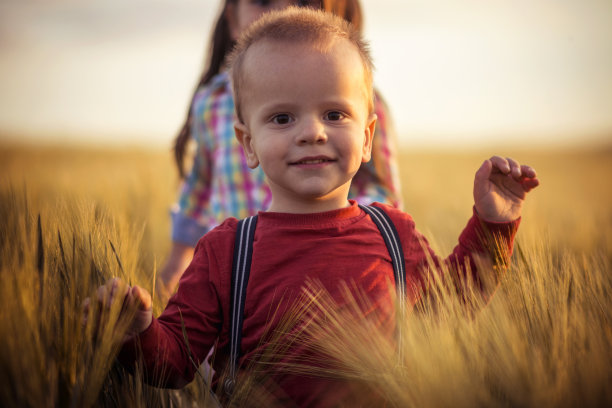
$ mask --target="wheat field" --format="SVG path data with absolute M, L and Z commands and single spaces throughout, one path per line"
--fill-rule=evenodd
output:
M 510 156 L 537 169 L 542 184 L 528 197 L 511 265 L 492 301 L 474 318 L 467 318 L 455 298 L 443 294 L 434 314 L 425 309 L 398 322 L 405 334 L 398 350 L 392 350 L 381 334 L 352 315 L 333 314 L 333 306 L 322 296 L 311 293 L 310 304 L 325 311 L 337 326 L 312 326 L 316 332 L 333 330 L 334 337 L 323 337 L 317 347 L 341 363 L 336 374 L 360 383 L 365 405 L 373 394 L 388 407 L 467 407 L 612 406 L 612 191 L 609 180 L 612 170 L 612 148 L 575 150 L 480 152 L 401 151 L 399 155 L 404 206 L 439 253 L 449 253 L 471 212 L 473 175 L 482 161 L 493 153 Z M 47 147 L 5 145 L 0 147 L 0 405 L 9 407 L 50 406 L 90 407 L 131 406 L 214 406 L 205 383 L 199 377 L 184 390 L 172 391 L 148 387 L 113 362 L 120 344 L 121 330 L 97 330 L 81 324 L 81 301 L 110 276 L 118 276 L 153 290 L 156 271 L 161 267 L 170 248 L 169 209 L 179 187 L 169 151 Z M 256 387 L 247 381 L 234 405 L 261 405 Z M 104 318 L 110 328 L 117 319 L 118 310 L 111 309 Z M 164 306 L 155 298 L 155 314 Z

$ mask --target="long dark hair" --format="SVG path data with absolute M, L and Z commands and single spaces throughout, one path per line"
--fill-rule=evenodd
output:
M 203 71 L 192 96 L 186 118 L 181 129 L 175 139 L 173 148 L 174 152 L 174 156 L 180 178 L 185 178 L 185 153 L 187 145 L 190 139 L 190 134 L 192 121 L 191 108 L 195 95 L 199 88 L 209 83 L 211 79 L 221 71 L 227 54 L 231 51 L 235 43 L 231 36 L 230 31 L 229 24 L 225 16 L 227 7 L 229 3 L 235 4 L 240 0 L 225 0 L 212 33 L 209 45 L 208 60 L 208 68 Z M 349 22 L 353 24 L 358 31 L 362 31 L 363 19 L 361 7 L 358 0 L 321 0 L 319 7 L 324 10 L 335 14 L 342 17 Z

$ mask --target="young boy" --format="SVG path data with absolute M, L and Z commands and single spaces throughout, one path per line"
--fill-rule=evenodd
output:
M 306 280 L 318 280 L 336 298 L 341 298 L 341 282 L 354 283 L 381 310 L 392 310 L 392 297 L 388 285 L 395 280 L 391 257 L 379 230 L 369 215 L 347 198 L 351 180 L 361 163 L 369 161 L 376 118 L 372 111 L 372 64 L 366 47 L 357 33 L 341 19 L 325 13 L 301 9 L 289 9 L 282 12 L 268 14 L 252 26 L 239 42 L 231 60 L 237 115 L 236 134 L 244 149 L 250 167 L 262 166 L 274 197 L 268 212 L 259 212 L 254 238 L 252 260 L 243 316 L 242 339 L 240 345 L 242 363 L 252 358 L 267 327 L 275 325 L 301 291 Z M 178 291 L 159 318 L 152 318 L 150 295 L 140 287 L 127 288 L 114 279 L 99 289 L 98 300 L 108 304 L 119 299 L 140 307 L 130 331 L 131 338 L 123 346 L 121 360 L 129 364 L 135 360 L 137 347 L 142 348 L 145 371 L 165 386 L 180 387 L 192 380 L 197 366 L 217 340 L 216 370 L 222 370 L 227 362 L 229 337 L 231 275 L 237 219 L 229 219 L 199 240 L 193 261 L 180 281 Z M 408 307 L 418 300 L 418 288 L 426 284 L 424 269 L 432 256 L 437 263 L 446 262 L 462 274 L 476 270 L 475 257 L 489 252 L 488 245 L 481 238 L 488 232 L 502 236 L 511 248 L 526 193 L 539 184 L 534 170 L 511 159 L 494 157 L 484 162 L 476 174 L 474 185 L 474 214 L 459 238 L 459 244 L 445 261 L 438 260 L 417 231 L 410 216 L 388 206 L 375 204 L 388 214 L 399 234 L 405 261 Z M 285 375 L 277 379 L 278 385 L 291 401 L 301 406 L 333 404 L 327 397 L 342 394 L 336 384 L 330 380 Z M 191 360 L 183 334 L 183 323 L 195 364 Z

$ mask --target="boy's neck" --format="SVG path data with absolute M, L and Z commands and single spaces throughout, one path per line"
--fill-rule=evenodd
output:
M 307 214 L 318 213 L 337 210 L 351 206 L 348 199 L 351 180 L 324 194 L 310 194 L 303 192 L 297 192 L 286 188 L 268 179 L 268 184 L 271 191 L 272 199 L 271 203 L 267 211 L 271 212 L 295 214 Z
M 343 199 L 333 199 L 335 200 L 323 199 L 301 200 L 294 202 L 276 200 L 273 198 L 270 206 L 267 211 L 272 212 L 302 214 L 318 213 L 336 210 L 349 207 L 350 203 L 347 197 Z

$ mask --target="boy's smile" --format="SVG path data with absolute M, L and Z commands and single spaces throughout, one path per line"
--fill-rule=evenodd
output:
M 355 47 L 344 39 L 339 39 L 324 48 L 309 44 L 264 40 L 253 44 L 246 53 L 243 69 L 241 112 L 244 123 L 236 123 L 236 135 L 243 145 L 250 167 L 262 166 L 272 192 L 271 211 L 288 212 L 319 212 L 345 207 L 351 180 L 362 163 L 369 160 L 376 117 L 368 111 L 368 94 L 363 63 Z
M 335 160 L 324 156 L 322 157 L 306 157 L 301 159 L 294 162 L 290 162 L 289 165 L 293 166 L 297 166 L 305 168 L 311 168 L 320 167 L 327 164 L 335 161 Z

